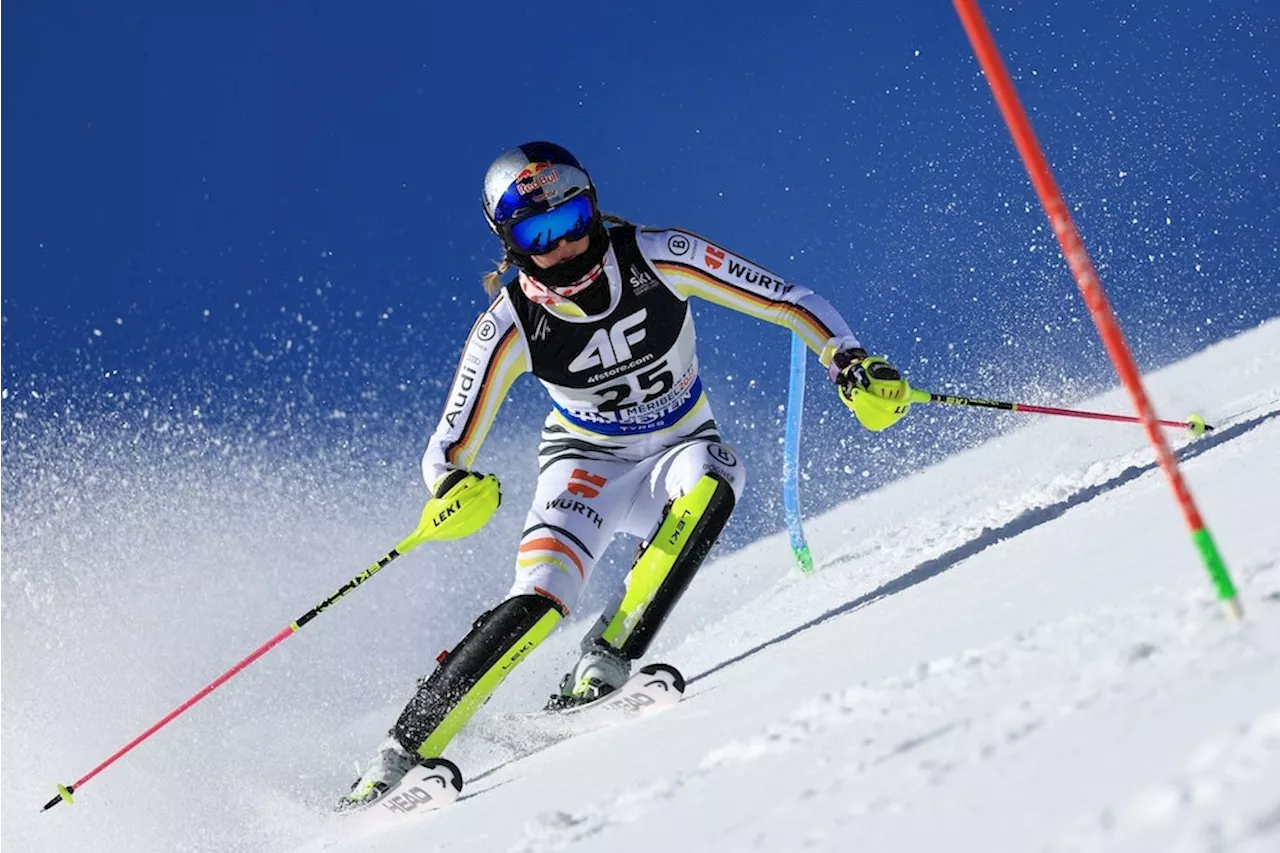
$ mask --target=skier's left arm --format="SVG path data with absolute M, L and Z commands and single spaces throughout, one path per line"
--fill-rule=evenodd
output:
M 900 375 L 883 357 L 869 357 L 841 315 L 828 301 L 804 286 L 790 283 L 768 270 L 701 237 L 683 230 L 641 230 L 637 235 L 641 250 L 671 290 L 684 299 L 694 296 L 787 328 L 800 337 L 819 359 L 839 388 L 840 396 L 866 428 L 879 432 L 906 415 L 910 404 L 910 389 Z
M 836 352 L 858 348 L 859 342 L 839 313 L 823 298 L 806 287 L 787 282 L 772 272 L 694 234 L 674 230 L 642 231 L 637 235 L 641 249 L 670 288 L 684 299 L 694 296 L 787 328 L 803 339 L 808 347 L 817 354 L 824 367 L 829 367 Z

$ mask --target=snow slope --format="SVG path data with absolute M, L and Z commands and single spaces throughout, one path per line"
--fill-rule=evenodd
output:
M 32 816 L 50 786 L 102 757 L 86 748 L 43 765 L 6 710 L 4 738 L 20 738 L 21 782 L 5 773 L 5 849 L 101 850 L 219 849 L 361 851 L 946 850 L 1278 850 L 1280 846 L 1280 324 L 1276 320 L 1148 377 L 1150 392 L 1166 418 L 1198 411 L 1219 429 L 1201 439 L 1175 436 L 1186 477 L 1241 589 L 1247 620 L 1233 625 L 1216 602 L 1161 474 L 1138 427 L 1022 415 L 1025 426 L 806 523 L 818 571 L 806 578 L 793 572 L 784 535 L 763 539 L 706 567 L 650 655 L 679 665 L 692 682 L 681 707 L 631 725 L 588 734 L 533 751 L 502 713 L 537 703 L 571 657 L 580 625 L 558 632 L 510 681 L 450 753 L 468 773 L 469 785 L 455 808 L 371 835 L 322 810 L 400 707 L 403 692 L 387 691 L 377 708 L 315 748 L 317 724 L 301 711 L 280 710 L 310 742 L 292 777 L 221 780 L 161 769 L 153 786 L 113 767 L 72 807 Z M 256 720 L 227 721 L 228 696 L 218 694 L 183 721 L 186 755 L 213 751 L 252 764 L 244 744 Z M 279 674 L 224 688 L 264 697 L 280 689 Z M 170 730 L 154 748 L 170 768 L 183 754 Z M 1124 412 L 1126 399 L 1117 390 L 1080 407 Z M 150 721 L 137 707 L 115 713 L 113 723 Z M 243 642 L 220 653 L 228 665 L 253 646 Z

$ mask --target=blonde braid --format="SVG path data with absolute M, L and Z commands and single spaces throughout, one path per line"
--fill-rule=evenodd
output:
M 512 265 L 509 256 L 505 254 L 501 260 L 497 262 L 496 269 L 483 275 L 482 282 L 485 292 L 491 299 L 495 297 L 503 287 L 503 276 L 508 272 Z

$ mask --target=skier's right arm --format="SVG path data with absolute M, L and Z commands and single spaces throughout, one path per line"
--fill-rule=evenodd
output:
M 440 539 L 468 535 L 481 527 L 496 508 L 498 499 L 496 478 L 471 473 L 470 469 L 505 397 L 516 377 L 530 369 L 528 348 L 506 296 L 502 293 L 475 322 L 463 349 L 448 392 L 440 419 L 428 443 L 422 462 L 423 477 L 433 497 L 423 515 L 424 525 L 430 514 L 446 513 L 442 526 L 449 526 L 450 534 L 431 537 Z M 480 483 L 490 481 L 493 486 L 477 489 Z M 475 512 L 467 511 L 467 502 L 476 505 Z

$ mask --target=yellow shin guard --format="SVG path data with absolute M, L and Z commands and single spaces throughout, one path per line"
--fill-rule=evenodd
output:
M 731 486 L 715 474 L 705 474 L 690 492 L 676 499 L 629 573 L 623 598 L 611 616 L 606 610 L 607 622 L 599 638 L 632 660 L 640 658 L 691 580 L 718 537 L 734 508 L 735 496 Z
M 563 616 L 555 604 L 543 596 L 523 595 L 506 600 L 480 618 L 464 639 L 446 656 L 432 675 L 420 682 L 417 693 L 404 709 L 392 732 L 400 743 L 425 759 L 441 756 L 448 744 L 516 666 L 551 633 Z

